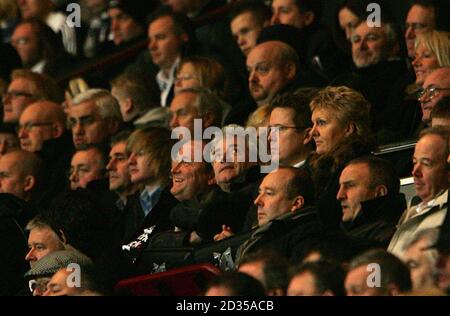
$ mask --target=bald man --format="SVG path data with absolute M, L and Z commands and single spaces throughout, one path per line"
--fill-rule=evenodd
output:
M 248 79 L 250 92 L 256 103 L 260 106 L 270 103 L 274 96 L 284 90 L 296 79 L 298 70 L 298 56 L 294 49 L 282 42 L 278 41 L 267 41 L 256 46 L 252 49 L 247 57 L 247 68 L 249 72 L 249 77 Z
M 450 67 L 443 67 L 435 70 L 427 76 L 424 82 L 423 87 L 424 89 L 419 99 L 422 109 L 422 121 L 428 125 L 431 125 L 431 112 L 434 106 L 442 99 L 446 96 L 450 96 Z
M 40 174 L 42 166 L 41 161 L 38 156 L 32 153 L 20 150 L 17 150 L 3 155 L 0 159 L 0 193 L 8 193 L 26 201 L 31 201 L 33 191 L 37 188 L 40 180 Z
M 65 123 L 66 117 L 62 107 L 59 104 L 47 101 L 41 101 L 29 105 L 22 113 L 19 120 L 18 136 L 20 140 L 21 149 L 32 152 L 36 152 L 41 150 L 45 141 L 58 138 L 63 135 L 65 128 Z

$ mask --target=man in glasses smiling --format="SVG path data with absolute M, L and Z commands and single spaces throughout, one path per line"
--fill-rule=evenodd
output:
M 446 96 L 450 95 L 450 67 L 443 67 L 437 69 L 428 75 L 425 80 L 423 85 L 424 89 L 419 93 L 419 97 L 418 99 L 421 104 L 422 112 L 422 121 L 427 125 L 431 125 L 431 112 L 433 108 L 440 100 Z

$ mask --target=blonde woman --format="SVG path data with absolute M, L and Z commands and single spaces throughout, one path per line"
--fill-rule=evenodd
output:
M 415 58 L 412 63 L 416 76 L 416 85 L 422 86 L 427 75 L 429 74 L 435 69 L 439 67 L 450 66 L 450 33 L 441 31 L 431 31 L 422 34 L 418 34 L 415 41 Z

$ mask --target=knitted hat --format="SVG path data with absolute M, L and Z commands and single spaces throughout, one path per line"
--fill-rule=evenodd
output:
M 154 1 L 142 0 L 110 0 L 108 6 L 109 9 L 115 8 L 119 9 L 131 17 L 137 23 L 141 25 L 146 29 L 147 23 L 147 16 L 152 9 L 156 6 L 152 2 Z

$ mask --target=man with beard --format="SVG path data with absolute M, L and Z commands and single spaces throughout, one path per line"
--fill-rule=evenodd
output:
M 386 122 L 384 117 L 386 111 L 389 110 L 388 104 L 389 96 L 394 93 L 401 93 L 401 91 L 396 91 L 392 86 L 393 78 L 397 78 L 406 71 L 403 61 L 399 58 L 400 48 L 398 41 L 398 35 L 393 24 L 383 21 L 380 27 L 369 25 L 366 21 L 362 21 L 355 29 L 351 38 L 352 52 L 352 56 L 355 69 L 352 73 L 346 74 L 339 77 L 334 80 L 333 85 L 344 85 L 354 89 L 362 93 L 371 104 L 372 127 L 376 133 L 385 127 Z

